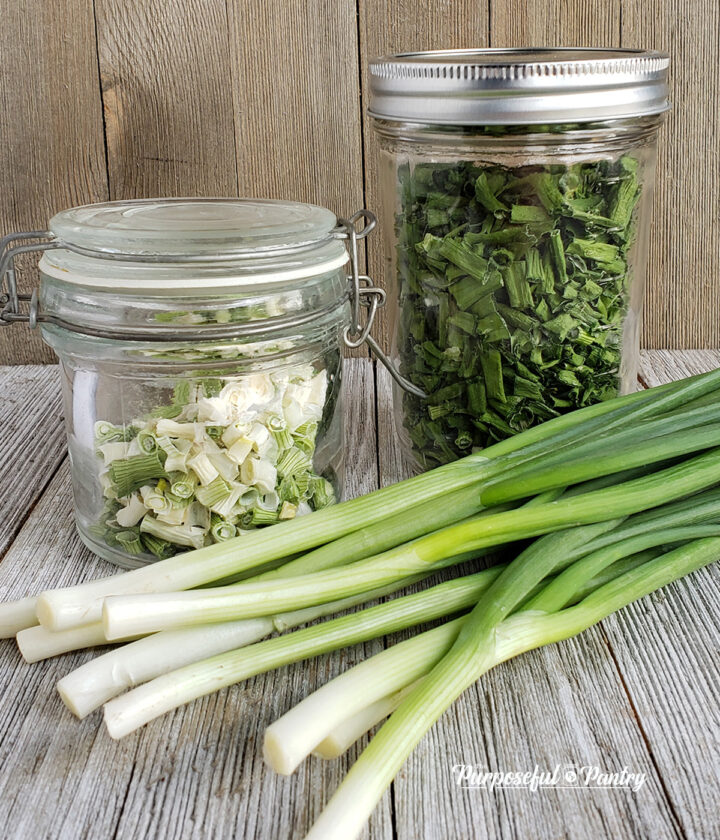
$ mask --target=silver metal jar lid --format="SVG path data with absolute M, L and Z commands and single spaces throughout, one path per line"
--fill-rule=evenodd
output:
M 557 48 L 529 49 L 525 48 L 434 51 L 398 54 L 377 59 L 370 63 L 370 115 L 383 120 L 433 124 L 479 125 L 525 125 L 551 123 L 591 122 L 657 114 L 669 109 L 667 81 L 669 58 L 665 53 L 627 49 Z

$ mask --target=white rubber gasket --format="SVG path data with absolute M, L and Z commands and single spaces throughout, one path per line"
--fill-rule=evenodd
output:
M 233 275 L 214 277 L 188 277 L 182 278 L 169 276 L 163 281 L 156 280 L 152 283 L 138 278 L 137 280 L 127 279 L 120 280 L 99 275 L 83 275 L 51 264 L 46 251 L 39 263 L 39 268 L 45 275 L 80 286 L 91 288 L 111 289 L 116 292 L 129 291 L 175 291 L 179 289 L 207 292 L 217 289 L 226 289 L 287 281 L 318 276 L 335 270 L 347 264 L 350 258 L 347 252 L 332 259 L 313 265 L 272 272 L 259 271 L 253 274 Z M 97 260 L 109 267 L 113 264 L 111 260 Z

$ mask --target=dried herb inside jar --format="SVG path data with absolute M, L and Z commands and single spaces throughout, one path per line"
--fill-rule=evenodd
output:
M 402 373 L 430 396 L 427 401 L 405 393 L 405 425 L 419 459 L 428 467 L 448 461 L 567 411 L 615 396 L 618 392 L 623 323 L 628 309 L 628 251 L 634 241 L 634 211 L 640 195 L 637 159 L 626 155 L 615 161 L 509 168 L 471 163 L 403 165 L 399 171 L 401 209 L 397 217 L 400 324 L 398 342 Z

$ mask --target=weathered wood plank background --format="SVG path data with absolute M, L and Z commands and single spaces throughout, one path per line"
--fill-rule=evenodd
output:
M 720 8 L 716 0 L 440 0 L 289 0 L 278 4 L 258 0 L 68 0 L 5 0 L 2 9 L 0 92 L 0 231 L 43 227 L 54 212 L 81 202 L 166 195 L 236 195 L 282 197 L 314 201 L 345 215 L 361 205 L 378 209 L 374 140 L 363 111 L 369 57 L 398 50 L 479 46 L 566 45 L 644 46 L 670 51 L 674 109 L 662 131 L 644 342 L 647 347 L 716 347 L 720 339 L 720 321 L 715 315 L 720 247 Z M 0 363 L 49 362 L 53 354 L 24 327 L 0 331 Z M 370 248 L 370 269 L 380 276 L 378 240 Z M 29 259 L 21 281 L 26 290 L 36 281 Z

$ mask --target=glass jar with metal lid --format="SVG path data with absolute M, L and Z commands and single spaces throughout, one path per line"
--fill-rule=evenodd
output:
M 667 55 L 629 50 L 562 49 L 466 50 L 395 55 L 372 61 L 370 110 L 380 147 L 380 181 L 393 359 L 415 391 L 395 394 L 395 423 L 406 453 L 420 468 L 432 467 L 564 412 L 636 388 L 643 291 L 658 128 L 668 104 Z
M 333 503 L 339 496 L 343 466 L 341 388 L 343 340 L 358 344 L 370 328 L 360 326 L 359 304 L 365 302 L 373 315 L 382 298 L 357 271 L 357 241 L 372 229 L 375 219 L 363 210 L 345 223 L 327 209 L 301 203 L 227 199 L 162 199 L 99 204 L 69 209 L 51 219 L 48 230 L 6 236 L 0 274 L 9 286 L 0 303 L 0 325 L 22 320 L 37 324 L 60 360 L 77 525 L 84 543 L 106 559 L 127 567 L 230 538 L 253 528 L 286 520 Z M 15 254 L 41 250 L 39 294 L 17 295 L 13 265 Z

